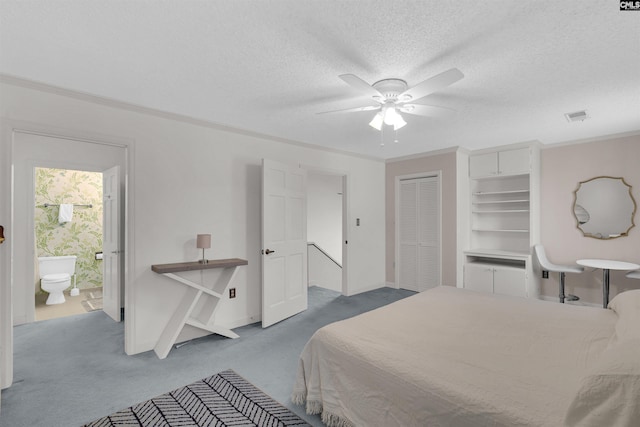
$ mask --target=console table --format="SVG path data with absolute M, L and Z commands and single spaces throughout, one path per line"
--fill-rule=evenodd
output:
M 633 263 L 603 259 L 583 259 L 575 261 L 577 264 L 582 266 L 600 269 L 603 269 L 603 308 L 607 308 L 609 300 L 609 280 L 610 270 L 621 270 L 623 271 L 640 269 L 640 265 Z
M 208 263 L 190 262 L 167 264 L 159 264 L 151 266 L 152 271 L 170 278 L 187 286 L 188 289 L 159 338 L 154 350 L 160 359 L 165 359 L 185 325 L 193 326 L 213 333 L 231 338 L 238 338 L 237 334 L 228 329 L 215 324 L 215 314 L 220 303 L 239 266 L 248 265 L 247 260 L 237 258 L 227 259 L 209 260 Z M 224 269 L 216 282 L 210 287 L 205 286 L 191 281 L 173 273 L 210 269 Z M 200 308 L 197 313 L 193 312 L 201 300 Z

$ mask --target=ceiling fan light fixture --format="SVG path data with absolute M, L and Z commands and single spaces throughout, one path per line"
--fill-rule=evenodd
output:
M 395 124 L 400 116 L 396 110 L 395 106 L 391 106 L 391 107 L 386 108 L 384 115 L 384 123 L 388 125 L 395 125 Z
M 383 121 L 384 123 L 384 118 L 382 112 L 378 112 L 373 118 L 369 124 L 372 127 L 379 131 L 382 129 Z
M 394 130 L 398 131 L 397 130 L 403 127 L 407 124 L 406 122 L 400 114 L 397 114 L 397 116 L 396 120 L 394 124 Z

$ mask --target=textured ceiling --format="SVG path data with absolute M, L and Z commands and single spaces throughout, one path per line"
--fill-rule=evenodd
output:
M 282 138 L 385 158 L 391 158 L 455 146 L 473 149 L 532 140 L 551 143 L 640 131 L 640 12 L 619 11 L 619 0 L 546 1 L 483 0 L 381 1 L 234 0 L 106 1 L 0 0 L 0 73 Z M 386 78 L 402 78 L 411 86 L 455 66 L 465 74 L 464 79 L 419 101 L 458 110 L 454 117 L 444 120 L 404 115 L 408 124 L 397 132 L 398 144 L 391 129 L 381 134 L 367 125 L 375 112 L 320 115 L 316 112 L 369 105 L 368 99 L 337 77 L 342 74 L 355 74 L 370 83 Z M 586 109 L 591 119 L 569 124 L 562 114 Z

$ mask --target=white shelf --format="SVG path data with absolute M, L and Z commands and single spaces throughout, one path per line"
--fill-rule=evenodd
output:
M 540 151 L 538 143 L 528 143 L 471 153 L 469 160 L 469 195 L 467 212 L 469 223 L 469 249 L 465 251 L 464 286 L 472 289 L 477 288 L 496 293 L 532 297 L 539 295 L 539 281 L 533 270 L 532 259 L 530 251 L 532 244 L 539 242 L 539 181 Z M 482 269 L 487 266 L 492 268 L 491 275 Z
M 519 190 L 515 190 L 495 191 L 477 192 L 471 193 L 475 196 L 494 195 L 516 194 L 521 193 L 528 193 L 531 191 L 528 189 L 523 189 Z
M 513 200 L 505 200 L 485 201 L 475 201 L 471 204 L 475 205 L 494 204 L 517 203 L 528 203 L 531 201 L 528 199 L 515 199 Z
M 529 230 L 519 229 L 485 229 L 473 228 L 472 231 L 483 232 L 497 232 L 504 233 L 502 232 L 511 233 L 529 233 Z
M 476 176 L 470 177 L 471 179 L 478 180 L 488 181 L 489 180 L 499 180 L 508 179 L 516 177 L 520 177 L 529 175 L 528 171 L 522 173 L 518 173 L 500 174 L 481 176 Z
M 494 249 L 480 248 L 472 249 L 463 252 L 465 255 L 470 256 L 485 257 L 489 258 L 494 257 L 502 257 L 510 259 L 526 259 L 531 255 L 527 252 L 521 251 L 511 251 Z
M 527 209 L 517 209 L 511 210 L 505 209 L 503 210 L 475 210 L 471 212 L 476 213 L 488 213 L 492 214 L 499 213 L 527 213 L 531 211 Z

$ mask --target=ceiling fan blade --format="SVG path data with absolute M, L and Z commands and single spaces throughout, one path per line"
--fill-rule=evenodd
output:
M 334 110 L 315 113 L 318 114 L 323 114 L 340 113 L 353 112 L 366 111 L 370 111 L 377 110 L 381 108 L 380 106 L 367 106 L 363 107 L 360 107 L 344 109 Z
M 344 74 L 339 76 L 343 81 L 364 94 L 368 96 L 375 97 L 383 97 L 381 93 L 376 89 L 372 86 L 360 78 L 352 74 Z
M 400 111 L 406 113 L 416 115 L 445 119 L 454 116 L 458 111 L 449 108 L 433 106 L 417 104 L 406 104 L 399 107 Z
M 411 97 L 408 100 L 414 101 L 428 95 L 452 84 L 462 79 L 464 75 L 461 71 L 456 68 L 452 68 L 422 82 L 407 90 L 398 96 L 398 100 L 406 99 L 407 95 Z

